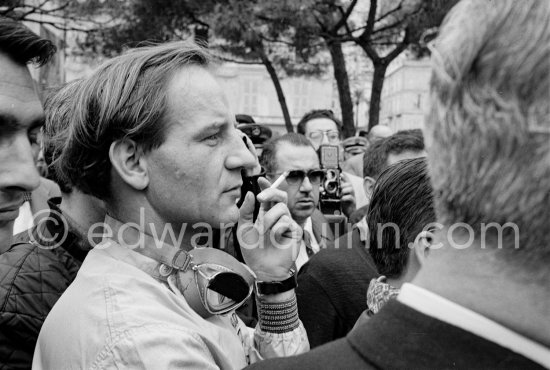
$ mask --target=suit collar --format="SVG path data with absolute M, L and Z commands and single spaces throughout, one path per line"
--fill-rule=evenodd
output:
M 363 324 L 355 328 L 348 334 L 347 339 L 356 352 L 379 368 L 408 368 L 413 364 L 418 368 L 428 369 L 433 368 L 517 368 L 542 369 L 541 366 L 522 356 L 500 346 L 461 329 L 425 315 L 394 300 L 387 303 L 379 313 Z

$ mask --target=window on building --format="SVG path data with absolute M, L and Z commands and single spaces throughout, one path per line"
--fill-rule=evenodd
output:
M 242 105 L 242 112 L 245 114 L 254 115 L 258 115 L 258 104 L 259 84 L 259 80 L 255 79 L 244 79 L 243 82 Z
M 298 79 L 293 81 L 293 99 L 292 104 L 293 110 L 292 115 L 296 117 L 300 117 L 304 115 L 310 108 L 309 104 L 310 94 L 310 82 L 305 79 Z
M 421 94 L 417 94 L 417 98 L 415 104 L 415 108 L 420 109 L 422 108 L 422 96 Z

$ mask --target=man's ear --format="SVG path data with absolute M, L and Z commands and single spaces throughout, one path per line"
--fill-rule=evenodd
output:
M 148 186 L 149 182 L 147 167 L 147 162 L 140 147 L 132 139 L 122 139 L 112 143 L 109 150 L 109 157 L 113 167 L 125 183 L 137 190 L 143 190 Z
M 430 250 L 435 241 L 435 235 L 430 231 L 421 231 L 417 236 L 414 243 L 413 247 L 415 256 L 418 263 L 422 266 L 428 257 L 430 252 Z
M 363 185 L 366 197 L 370 200 L 371 199 L 374 188 L 374 187 L 376 180 L 371 177 L 367 176 L 368 177 L 365 177 L 363 181 Z

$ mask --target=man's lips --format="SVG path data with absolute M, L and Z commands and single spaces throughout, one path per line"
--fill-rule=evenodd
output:
M 296 202 L 297 205 L 307 206 L 314 205 L 314 201 L 311 199 L 301 199 Z
M 22 202 L 15 205 L 10 205 L 0 208 L 0 222 L 3 221 L 11 221 L 16 219 L 19 215 L 19 210 L 22 204 Z
M 229 193 L 236 192 L 237 190 L 240 194 L 241 186 L 242 188 L 242 183 L 225 190 L 224 192 Z
M 10 212 L 16 210 L 17 210 L 23 205 L 24 201 L 22 198 L 20 201 L 11 203 L 6 205 L 0 206 L 0 212 Z

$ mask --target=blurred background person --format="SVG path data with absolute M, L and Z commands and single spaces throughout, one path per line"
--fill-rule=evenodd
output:
M 45 103 L 45 116 L 44 137 L 45 161 L 50 168 L 49 173 L 61 189 L 61 197 L 54 197 L 47 200 L 48 209 L 32 228 L 17 235 L 14 244 L 4 253 L 0 255 L 0 260 L 5 276 L 0 293 L 0 302 L 3 302 L 0 311 L 0 358 L 2 363 L 12 368 L 30 368 L 36 342 L 43 322 L 57 300 L 74 279 L 87 253 L 93 246 L 88 238 L 88 231 L 92 224 L 104 221 L 105 213 L 103 202 L 92 196 L 84 194 L 61 178 L 55 168 L 55 161 L 66 145 L 71 119 L 76 110 L 71 106 L 80 82 L 74 81 L 50 94 Z M 99 243 L 102 238 L 97 238 L 94 243 Z
M 235 116 L 237 123 L 237 129 L 245 133 L 252 142 L 256 150 L 258 158 L 262 153 L 264 143 L 272 137 L 272 132 L 270 128 L 256 123 L 253 118 L 249 115 L 243 114 L 238 114 Z
M 394 132 L 388 126 L 379 124 L 375 126 L 371 129 L 367 135 L 368 140 L 366 140 L 365 146 L 365 150 L 347 159 L 342 165 L 342 169 L 347 172 L 351 173 L 361 178 L 365 177 L 364 176 L 363 171 L 363 161 L 364 153 L 369 146 L 374 144 L 378 140 L 391 136 Z M 345 140 L 352 139 L 349 138 Z
M 19 209 L 25 201 L 25 194 L 30 192 L 39 186 L 40 182 L 33 155 L 33 145 L 35 137 L 28 134 L 38 132 L 43 123 L 43 112 L 41 103 L 35 89 L 27 64 L 33 62 L 40 66 L 48 62 L 55 52 L 55 46 L 49 41 L 41 38 L 20 23 L 5 17 L 0 17 L 0 253 L 4 251 L 11 246 L 13 238 L 13 228 L 14 220 L 19 216 Z

